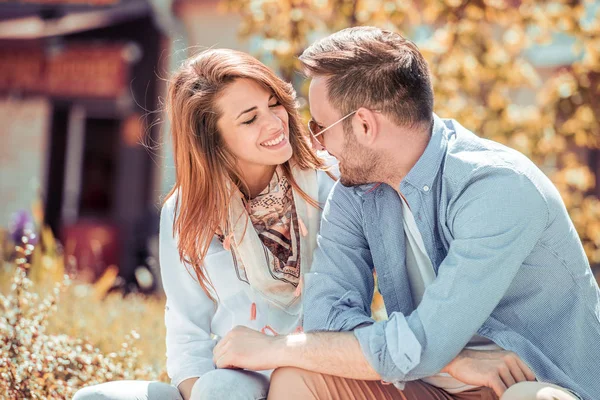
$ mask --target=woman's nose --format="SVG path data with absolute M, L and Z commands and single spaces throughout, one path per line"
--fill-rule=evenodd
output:
M 283 123 L 282 119 L 277 116 L 274 112 L 271 112 L 271 117 L 267 123 L 266 129 L 267 128 L 269 133 L 272 134 L 279 131 L 283 128 Z

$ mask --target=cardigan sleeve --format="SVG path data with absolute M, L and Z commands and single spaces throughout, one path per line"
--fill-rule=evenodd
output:
M 191 267 L 187 267 L 180 259 L 177 244 L 177 240 L 173 232 L 173 223 L 175 211 L 175 196 L 171 196 L 162 208 L 160 221 L 159 252 L 162 280 L 167 300 L 165 310 L 167 370 L 173 385 L 177 386 L 183 381 L 190 378 L 199 377 L 215 368 L 213 361 L 213 349 L 216 343 L 211 336 L 210 325 L 216 309 L 215 303 L 208 297 L 199 284 Z

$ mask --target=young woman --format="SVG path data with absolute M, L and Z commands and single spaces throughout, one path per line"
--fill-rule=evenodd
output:
M 334 182 L 325 170 L 324 161 L 313 152 L 297 111 L 294 90 L 255 58 L 238 51 L 220 49 L 206 51 L 186 61 L 170 80 L 167 107 L 171 124 L 177 181 L 163 204 L 160 227 L 160 258 L 162 279 L 167 298 L 165 313 L 167 332 L 167 370 L 173 385 L 154 382 L 129 381 L 113 382 L 81 389 L 74 399 L 262 399 L 267 397 L 270 371 L 256 372 L 214 368 L 213 349 L 218 340 L 235 326 L 242 325 L 270 334 L 287 334 L 302 328 L 302 274 L 310 269 L 320 218 L 319 203 L 323 204 Z

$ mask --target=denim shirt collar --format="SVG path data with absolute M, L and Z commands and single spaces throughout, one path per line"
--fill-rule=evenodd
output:
M 424 152 L 417 162 L 402 181 L 400 186 L 408 184 L 420 190 L 426 186 L 431 188 L 434 181 L 440 169 L 441 163 L 446 151 L 448 142 L 448 133 L 447 128 L 443 121 L 435 114 L 433 114 L 433 126 L 430 140 Z M 371 183 L 355 186 L 354 190 L 358 195 L 362 196 L 371 192 L 378 187 L 381 183 Z
M 442 161 L 446 152 L 448 141 L 448 134 L 446 126 L 442 120 L 438 116 L 434 114 L 432 131 L 430 140 L 424 152 L 417 162 L 402 181 L 400 187 L 407 184 L 412 186 L 419 190 L 425 187 L 431 188 L 436 177 L 440 169 Z

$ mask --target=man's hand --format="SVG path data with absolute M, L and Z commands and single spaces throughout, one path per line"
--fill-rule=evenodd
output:
M 243 326 L 237 326 L 228 333 L 216 346 L 213 351 L 213 360 L 217 368 L 239 368 L 252 370 L 256 371 L 273 369 L 282 366 L 279 362 L 279 353 L 284 344 L 285 336 L 270 336 Z
M 504 392 L 511 386 L 518 382 L 529 381 L 535 381 L 535 376 L 528 366 L 514 353 L 509 351 L 499 350 L 482 351 L 465 349 L 442 370 L 464 383 L 477 386 L 484 386 L 493 389 L 497 396 L 501 397 Z

